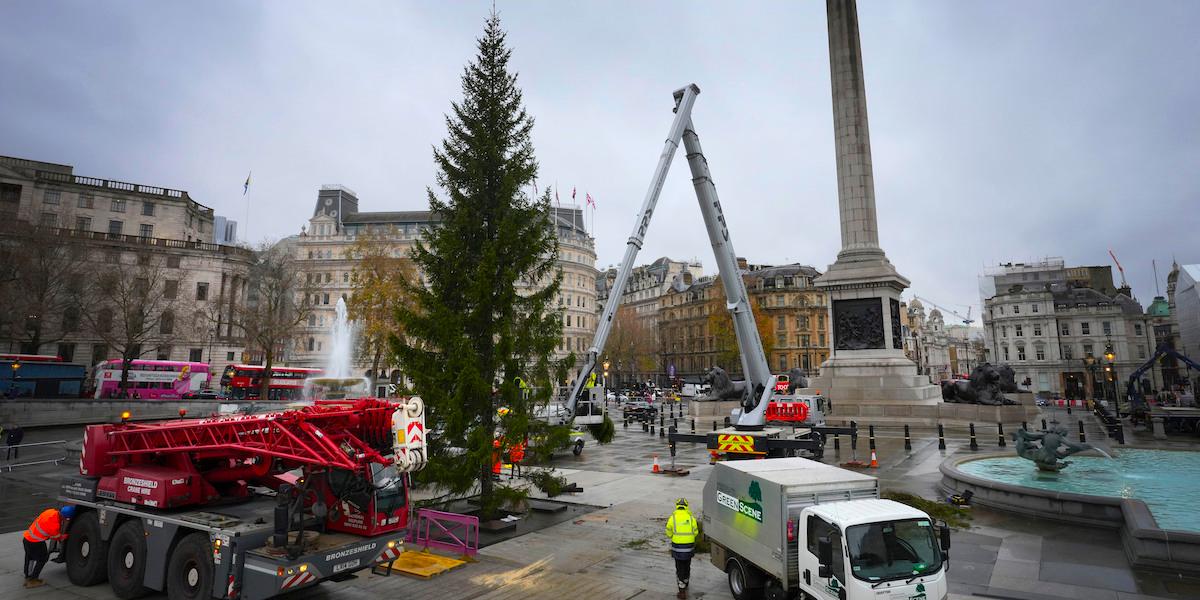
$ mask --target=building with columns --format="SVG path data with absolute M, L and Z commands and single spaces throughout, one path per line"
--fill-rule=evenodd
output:
M 212 363 L 214 374 L 241 359 L 244 348 L 239 331 L 230 324 L 234 314 L 244 300 L 253 252 L 246 248 L 213 243 L 214 210 L 194 200 L 186 191 L 75 174 L 73 166 L 12 157 L 0 157 L 0 221 L 12 229 L 4 233 L 4 240 L 12 244 L 35 228 L 43 238 L 71 248 L 81 260 L 96 263 L 84 272 L 108 268 L 115 264 L 138 265 L 150 260 L 162 265 L 163 294 L 171 300 L 173 318 L 142 345 L 142 358 Z M 1 332 L 7 352 L 52 354 L 92 367 L 102 360 L 119 357 L 101 338 L 86 331 L 68 311 L 63 314 L 33 315 L 54 341 L 34 347 L 18 342 L 10 332 Z
M 316 294 L 309 320 L 298 330 L 298 342 L 287 357 L 288 364 L 296 366 L 323 367 L 328 356 L 336 303 L 339 298 L 349 299 L 353 293 L 352 275 L 356 262 L 350 256 L 350 251 L 359 237 L 368 234 L 379 236 L 394 247 L 397 256 L 406 256 L 415 241 L 427 230 L 438 226 L 438 220 L 427 210 L 368 212 L 359 210 L 360 200 L 352 189 L 339 185 L 325 185 L 320 188 L 312 216 L 292 244 L 308 294 Z M 558 265 L 563 277 L 558 305 L 563 309 L 563 339 L 554 358 L 562 358 L 574 351 L 579 366 L 595 333 L 597 297 L 594 241 L 583 225 L 582 210 L 576 206 L 551 206 L 559 243 Z M 402 365 L 386 364 L 375 373 L 370 372 L 373 358 L 359 354 L 353 366 L 359 374 L 381 381 L 399 381 L 402 376 Z
M 991 272 L 990 276 L 1003 282 L 1017 275 L 1024 283 L 999 283 L 994 294 L 984 299 L 983 323 L 987 346 L 993 363 L 1011 365 L 1016 372 L 1018 385 L 1023 383 L 1035 392 L 1055 393 L 1079 399 L 1124 397 L 1124 387 L 1129 374 L 1144 363 L 1155 348 L 1153 319 L 1132 296 L 1130 288 L 1113 286 L 1110 266 L 1067 268 L 1055 261 L 1039 271 L 1026 264 L 1012 265 L 1013 272 Z M 1161 371 L 1151 370 L 1146 377 L 1154 390 L 1161 387 Z
M 926 315 L 924 305 L 918 298 L 905 306 L 902 305 L 905 355 L 918 366 L 919 373 L 928 377 L 931 382 L 935 383 L 969 374 L 980 362 L 976 349 L 977 344 L 982 348 L 982 330 L 958 324 L 946 325 L 942 312 L 935 307 Z

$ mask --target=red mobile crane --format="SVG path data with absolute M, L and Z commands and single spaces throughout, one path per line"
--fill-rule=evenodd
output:
M 424 404 L 416 397 L 398 401 L 370 398 L 322 401 L 296 409 L 270 413 L 139 424 L 126 423 L 87 426 L 77 475 L 64 480 L 60 498 L 77 506 L 64 552 L 69 578 L 75 585 L 94 585 L 107 579 L 118 598 L 136 598 L 152 590 L 165 591 L 171 600 L 210 598 L 263 599 L 328 580 L 348 579 L 354 572 L 398 557 L 408 519 L 408 474 L 425 466 Z

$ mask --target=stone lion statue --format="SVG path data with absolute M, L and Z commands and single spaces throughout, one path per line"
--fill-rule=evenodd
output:
M 1009 364 L 1005 364 L 998 367 L 1000 391 L 1007 393 L 1015 393 L 1019 391 L 1015 378 L 1016 375 L 1014 370 Z
M 943 382 L 942 387 L 942 396 L 944 401 L 952 403 L 966 403 L 992 405 L 1007 405 L 1018 403 L 1004 396 L 1002 383 L 1004 379 L 1003 370 L 1007 369 L 1013 379 L 1012 369 L 1006 365 L 998 368 L 986 362 L 974 368 L 967 381 L 960 380 Z M 1013 388 L 1015 392 L 1015 382 Z
M 740 400 L 745 396 L 746 381 L 734 382 L 721 367 L 711 367 L 701 378 L 701 382 L 710 386 L 708 395 L 695 399 L 699 401 Z
M 809 382 L 806 373 L 803 369 L 797 367 L 791 369 L 788 374 L 789 379 L 788 390 L 788 395 L 793 394 L 796 389 L 809 387 Z

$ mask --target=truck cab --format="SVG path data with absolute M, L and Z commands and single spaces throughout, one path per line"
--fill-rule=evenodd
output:
M 797 529 L 804 532 L 797 555 L 800 576 L 799 587 L 810 596 L 822 600 L 840 600 L 866 598 L 905 600 L 941 600 L 946 597 L 948 558 L 939 531 L 943 531 L 923 512 L 895 501 L 868 499 L 816 505 L 805 509 L 796 523 Z

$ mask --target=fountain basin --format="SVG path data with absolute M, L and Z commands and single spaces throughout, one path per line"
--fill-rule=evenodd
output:
M 942 487 L 949 493 L 974 492 L 972 503 L 1004 511 L 1082 525 L 1119 529 L 1127 558 L 1133 566 L 1168 570 L 1174 572 L 1200 573 L 1200 522 L 1187 516 L 1189 500 L 1200 492 L 1200 483 L 1195 473 L 1200 470 L 1200 453 L 1153 450 L 1123 449 L 1114 461 L 1101 457 L 1076 455 L 1070 458 L 1071 465 L 1059 473 L 1040 472 L 1033 463 L 1006 453 L 951 458 L 941 463 Z M 1157 515 L 1146 502 L 1156 506 Z

